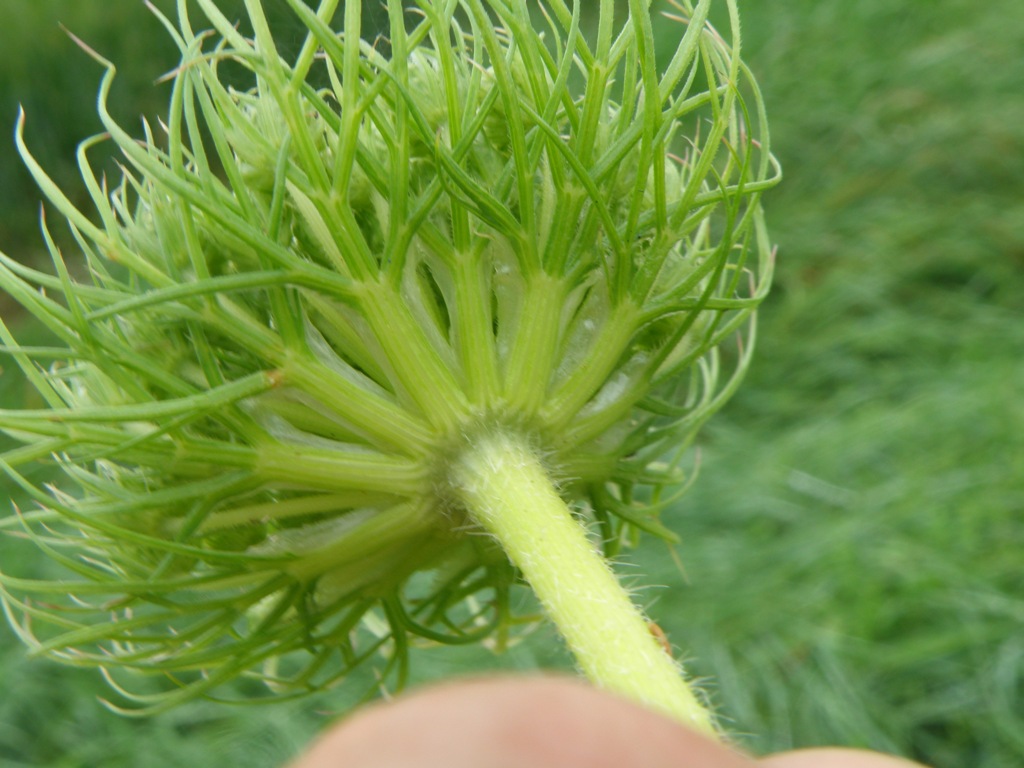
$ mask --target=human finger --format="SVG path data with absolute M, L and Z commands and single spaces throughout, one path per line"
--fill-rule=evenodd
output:
M 823 749 L 810 749 L 781 753 L 765 758 L 759 762 L 758 768 L 925 768 L 920 764 L 896 757 L 873 752 L 849 749 L 825 748 Z
M 442 685 L 364 709 L 329 732 L 291 768 L 519 768 L 620 768 L 633 765 L 648 768 L 758 768 L 755 762 L 724 746 L 637 705 L 568 678 L 538 677 L 534 678 L 488 678 Z

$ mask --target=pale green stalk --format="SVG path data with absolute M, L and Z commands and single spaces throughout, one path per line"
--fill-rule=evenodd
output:
M 552 484 L 548 473 L 532 448 L 511 435 L 499 433 L 480 437 L 452 470 L 458 494 L 483 528 L 493 535 L 530 584 L 552 621 L 558 626 L 583 672 L 597 685 L 644 704 L 704 733 L 715 733 L 709 713 L 685 681 L 680 667 L 656 637 L 654 630 L 629 597 L 600 552 Z

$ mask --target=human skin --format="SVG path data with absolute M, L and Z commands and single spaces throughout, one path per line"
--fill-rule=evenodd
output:
M 620 768 L 636 766 L 647 768 L 914 768 L 917 764 L 888 756 L 854 750 L 818 749 L 791 752 L 756 760 L 627 701 L 599 691 L 573 679 L 554 677 L 516 678 L 496 677 L 449 683 L 366 708 L 329 731 L 308 752 L 288 768 L 574 768 Z

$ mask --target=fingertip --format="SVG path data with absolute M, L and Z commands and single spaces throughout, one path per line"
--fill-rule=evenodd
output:
M 393 702 L 371 706 L 329 731 L 293 768 L 386 768 L 399 765 L 409 768 L 480 768 L 620 768 L 624 765 L 642 765 L 648 768 L 753 768 L 753 761 L 660 715 L 569 678 L 544 676 L 527 678 L 488 678 L 445 684 L 412 693 Z
M 763 759 L 758 764 L 760 768 L 926 768 L 921 764 L 897 757 L 863 750 L 834 748 L 822 748 L 800 750 L 777 754 Z

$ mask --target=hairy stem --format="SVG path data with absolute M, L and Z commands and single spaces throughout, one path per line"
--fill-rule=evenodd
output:
M 715 734 L 711 717 L 684 678 L 679 664 L 661 647 L 650 626 L 557 491 L 537 455 L 524 440 L 498 432 L 475 441 L 454 468 L 453 483 L 459 497 L 476 521 L 495 537 L 526 578 L 570 648 L 583 672 L 598 686 L 640 702 L 704 733 Z

